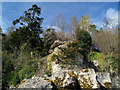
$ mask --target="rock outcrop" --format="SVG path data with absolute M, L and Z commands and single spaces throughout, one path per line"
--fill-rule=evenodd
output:
M 67 43 L 65 42 L 56 41 L 53 46 L 50 47 L 53 49 L 53 50 L 51 54 L 49 55 L 47 59 L 48 63 L 48 68 L 51 70 L 52 74 L 50 77 L 46 76 L 40 77 L 32 77 L 32 79 L 27 79 L 22 81 L 18 88 L 39 88 L 43 90 L 52 89 L 70 89 L 74 89 L 79 90 L 83 88 L 88 88 L 92 89 L 101 88 L 111 88 L 112 86 L 112 85 L 109 73 L 105 72 L 94 72 L 96 71 L 92 68 L 88 68 L 84 69 L 77 66 L 85 66 L 83 64 L 83 59 L 81 57 L 75 56 L 77 57 L 75 62 L 76 62 L 75 66 L 74 64 L 73 67 L 75 68 L 70 69 L 72 68 L 68 69 L 67 67 L 72 67 L 72 66 L 72 65 L 65 65 L 67 66 L 63 68 L 61 65 L 62 64 L 57 64 L 55 58 L 56 54 L 58 57 L 61 52 L 62 51 L 58 48 L 67 48 Z
M 101 86 L 108 88 L 112 88 L 112 82 L 111 84 L 110 74 L 106 72 L 97 72 L 97 78 L 98 82 L 102 85 Z
M 111 88 L 112 86 L 112 84 L 110 78 L 109 73 L 105 72 L 97 72 L 97 73 L 93 70 L 95 69 L 88 68 L 88 69 L 72 70 L 68 70 L 62 69 L 58 64 L 54 64 L 52 65 L 53 71 L 53 73 L 51 77 L 44 76 L 42 77 L 33 77 L 32 79 L 28 79 L 24 80 L 25 81 L 21 83 L 18 88 L 37 88 L 46 89 L 44 90 L 48 89 L 61 88 L 61 89 L 64 88 L 64 89 L 66 88 L 70 89 L 71 88 L 77 89 L 86 88 L 97 89 L 95 88 Z M 101 86 L 102 84 L 102 87 Z
M 51 82 L 46 81 L 48 80 L 43 80 L 45 79 L 41 77 L 33 77 L 35 78 L 23 80 L 19 86 L 17 87 L 20 88 L 39 88 L 44 90 L 48 90 L 53 88 L 53 85 L 52 87 Z

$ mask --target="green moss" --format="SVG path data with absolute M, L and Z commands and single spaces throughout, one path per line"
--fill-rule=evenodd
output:
M 47 57 L 48 59 L 47 58 L 48 62 L 51 62 L 56 60 L 58 56 L 53 53 L 52 53 Z

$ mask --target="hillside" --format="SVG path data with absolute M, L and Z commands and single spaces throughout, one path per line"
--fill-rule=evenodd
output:
M 2 49 L 0 52 L 2 55 L 2 89 L 19 88 L 31 88 L 54 89 L 72 89 L 95 88 L 105 89 L 108 88 L 118 88 L 120 79 L 118 77 L 118 66 L 119 68 L 118 61 L 119 63 L 118 52 L 119 45 L 118 38 L 118 26 L 112 26 L 111 19 L 107 18 L 105 22 L 104 21 L 99 30 L 96 25 L 90 22 L 90 16 L 87 12 L 85 15 L 78 19 L 74 16 L 67 24 L 64 22 L 64 18 L 61 14 L 57 19 L 58 21 L 54 24 L 58 26 L 52 26 L 45 29 L 43 28 L 42 24 L 44 20 L 41 16 L 41 8 L 37 4 L 33 4 L 32 7 L 25 11 L 24 10 L 24 14 L 15 20 L 12 21 L 13 26 L 9 27 L 6 31 L 8 33 L 4 33 L 1 27 L 1 34 L 0 38 L 2 42 Z

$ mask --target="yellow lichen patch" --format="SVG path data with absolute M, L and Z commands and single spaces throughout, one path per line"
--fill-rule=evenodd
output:
M 15 87 L 18 88 L 20 86 Z
M 53 58 L 54 53 L 51 53 L 47 58 L 48 62 L 51 62 L 52 60 L 52 56 Z
M 91 87 L 93 86 L 88 83 L 89 81 L 83 77 L 83 79 L 82 77 L 83 81 L 79 80 L 79 85 L 80 83 L 81 88 L 89 88 L 87 89 L 93 88 Z
M 104 84 L 106 88 L 111 88 L 112 87 L 112 83 L 110 82 L 105 82 Z
M 86 88 L 91 89 L 93 86 L 92 82 L 89 77 L 88 79 L 84 78 L 87 77 L 83 75 L 79 75 L 78 82 L 79 80 L 79 86 L 80 84 L 81 88 Z
M 80 75 L 81 78 L 85 77 L 83 76 L 85 75 Z
M 43 78 L 45 79 L 41 81 L 43 81 L 47 80 L 49 82 L 53 82 L 53 80 L 47 78 Z
M 40 62 L 38 62 L 38 69 L 40 69 Z
M 76 73 L 75 75 L 74 71 L 70 72 L 68 72 L 69 75 L 73 77 L 77 78 Z
M 20 84 L 20 85 L 24 83 L 25 81 L 26 80 L 22 80 Z
M 44 79 L 41 81 L 46 81 Z
M 44 78 L 44 80 L 50 80 L 48 78 Z

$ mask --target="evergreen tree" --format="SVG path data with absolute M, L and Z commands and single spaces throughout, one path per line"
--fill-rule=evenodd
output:
M 39 7 L 35 4 L 31 7 L 33 8 L 30 8 L 26 11 L 24 12 L 24 16 L 22 16 L 18 19 L 17 19 L 14 21 L 13 22 L 14 26 L 15 25 L 19 23 L 22 27 L 25 26 L 27 27 L 29 32 L 30 32 L 31 36 L 40 36 L 38 35 L 42 33 L 42 29 L 41 25 L 43 21 L 43 20 L 44 19 L 39 17 L 41 13 L 41 8 Z
M 44 47 L 48 48 L 49 49 L 52 44 L 53 44 L 56 39 L 57 41 L 57 38 L 56 33 L 54 28 L 48 28 L 45 33 L 44 36 Z
M 76 32 L 76 41 L 77 39 L 80 44 L 80 48 L 83 50 L 81 52 L 84 57 L 84 60 L 86 63 L 87 59 L 87 55 L 89 52 L 91 48 L 92 44 L 92 39 L 90 35 L 87 31 L 78 29 Z

